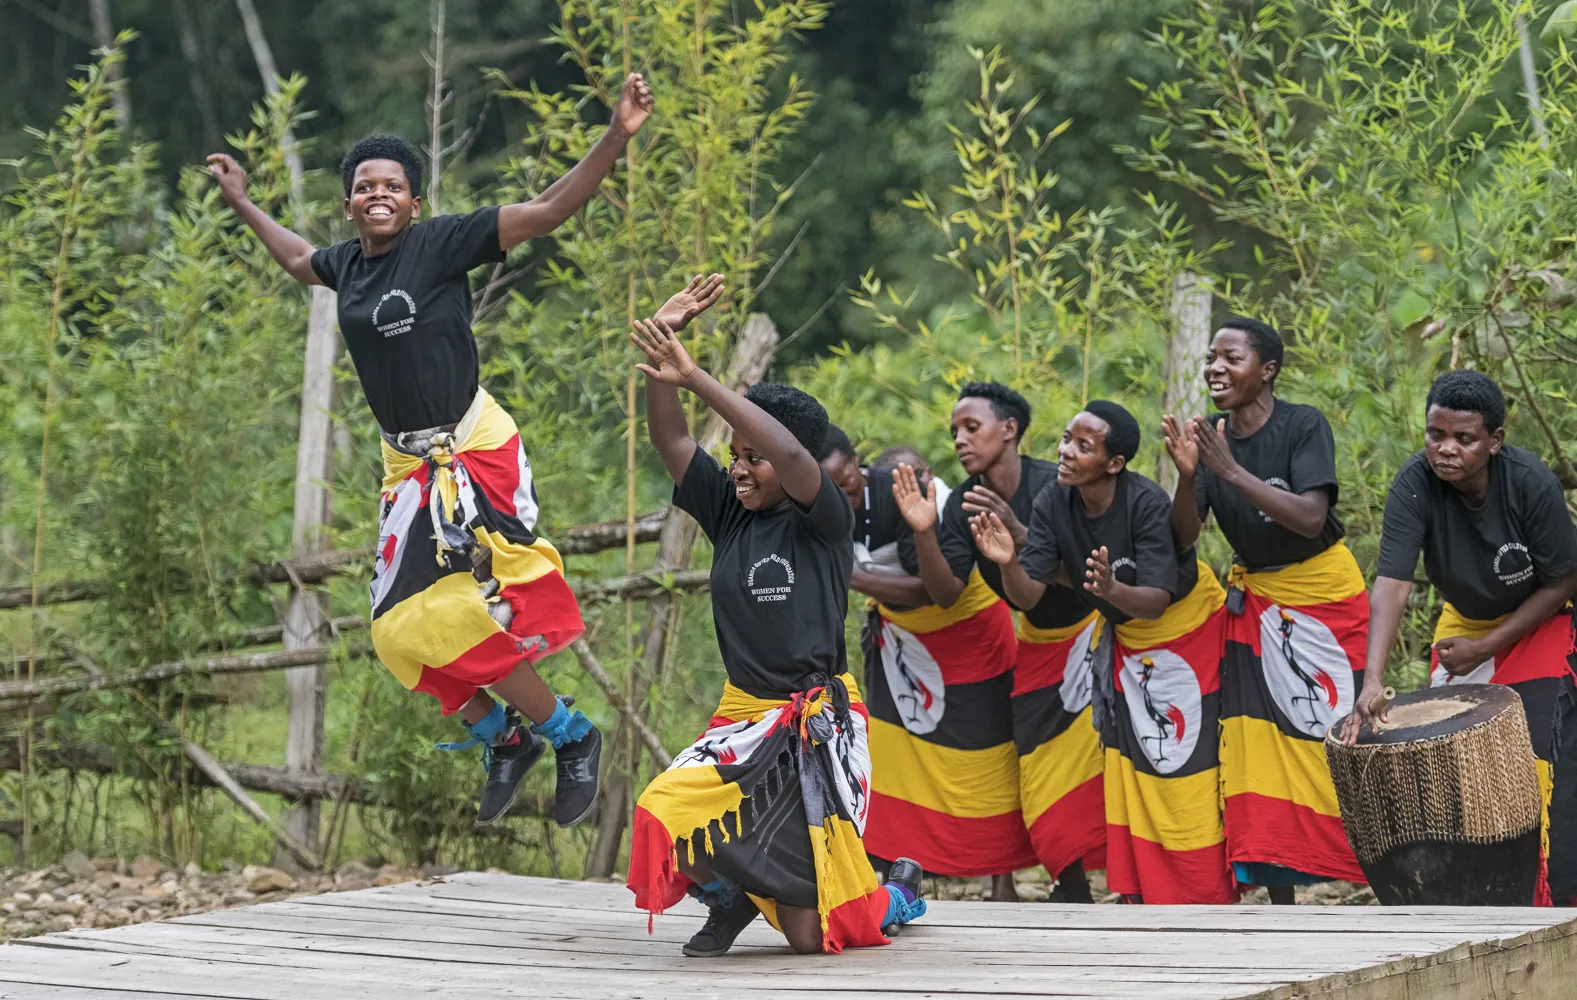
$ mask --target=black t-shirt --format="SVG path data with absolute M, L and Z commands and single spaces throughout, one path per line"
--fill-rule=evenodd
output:
M 1229 429 L 1227 439 L 1232 456 L 1246 471 L 1273 486 L 1299 494 L 1324 487 L 1331 501 L 1322 531 L 1314 538 L 1305 537 L 1268 518 L 1241 492 L 1222 481 L 1201 464 L 1196 473 L 1195 492 L 1201 520 L 1213 510 L 1219 526 L 1243 566 L 1252 571 L 1275 568 L 1306 560 L 1328 549 L 1345 535 L 1344 526 L 1335 513 L 1339 490 L 1335 464 L 1334 438 L 1327 420 L 1317 408 L 1276 399 L 1270 419 L 1259 430 L 1245 438 L 1234 437 Z M 1210 418 L 1212 428 L 1227 416 L 1215 413 Z
M 1469 509 L 1459 490 L 1437 478 L 1422 450 L 1405 462 L 1390 489 L 1385 507 L 1377 575 L 1392 579 L 1411 580 L 1421 551 L 1427 578 L 1462 615 L 1475 620 L 1492 620 L 1515 610 L 1539 588 L 1577 569 L 1577 534 L 1557 478 L 1534 453 L 1508 445 L 1489 461 L 1489 492 L 1481 509 Z
M 710 578 L 714 620 L 721 656 L 730 681 L 748 693 L 762 698 L 777 698 L 807 689 L 815 673 L 831 677 L 847 671 L 844 628 L 853 558 L 852 529 L 853 513 L 847 498 L 823 471 L 821 489 L 808 509 L 791 500 L 765 511 L 749 511 L 737 499 L 733 482 L 718 462 L 698 447 L 682 482 L 674 488 L 674 504 L 694 517 L 715 546 Z
M 1114 500 L 1104 513 L 1092 517 L 1087 513 L 1080 491 L 1052 481 L 1035 499 L 1029 524 L 1029 540 L 1019 558 L 1028 577 L 1050 585 L 1060 565 L 1066 569 L 1069 580 L 1083 583 L 1089 553 L 1103 546 L 1107 548 L 1115 578 L 1126 585 L 1162 588 L 1175 600 L 1190 593 L 1198 580 L 1198 565 L 1193 546 L 1178 552 L 1170 524 L 1171 502 L 1164 489 L 1155 482 L 1126 469 L 1118 475 Z M 1086 591 L 1083 597 L 1115 625 L 1129 621 L 1132 616 Z
M 446 215 L 408 226 L 390 251 L 372 258 L 364 256 L 359 239 L 346 240 L 312 254 L 313 269 L 326 286 L 338 292 L 338 322 L 372 412 L 385 432 L 415 431 L 459 422 L 472 402 L 479 384 L 479 360 L 471 324 L 472 306 L 468 272 L 477 266 L 505 259 L 498 240 L 498 207 L 488 207 L 466 215 Z
M 872 554 L 889 545 L 895 545 L 899 563 L 906 574 L 917 576 L 919 572 L 918 558 L 913 531 L 899 510 L 893 491 L 893 468 L 876 467 L 866 470 L 867 483 L 862 507 L 854 512 L 853 538 Z
M 978 568 L 985 582 L 999 596 L 1008 601 L 1002 583 L 1000 566 L 981 555 L 974 541 L 967 514 L 962 507 L 964 495 L 971 489 L 982 484 L 980 476 L 971 476 L 951 492 L 939 518 L 938 539 L 942 553 L 955 577 L 966 582 L 972 569 Z M 1043 629 L 1060 628 L 1074 624 L 1088 615 L 1090 607 L 1083 599 L 1081 592 L 1059 585 L 1049 584 L 1040 602 L 1032 609 L 1019 608 L 1009 600 L 1009 605 L 1022 612 L 1030 625 Z M 1021 455 L 1021 476 L 1019 488 L 1008 504 L 1019 521 L 1028 527 L 1034 499 L 1046 485 L 1056 481 L 1057 464 Z

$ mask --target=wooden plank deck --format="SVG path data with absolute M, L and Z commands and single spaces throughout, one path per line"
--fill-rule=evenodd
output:
M 1005 996 L 1119 1000 L 1568 1000 L 1577 994 L 1577 913 L 1568 910 L 1092 906 L 941 902 L 889 947 L 852 950 L 841 956 L 795 957 L 762 920 L 747 931 L 729 957 L 711 960 L 685 959 L 678 948 L 701 923 L 701 907 L 688 900 L 656 920 L 652 935 L 624 887 L 467 872 L 440 880 L 264 904 L 117 929 L 53 934 L 0 946 L 0 1000 L 152 1000 L 199 997 L 229 1000 L 401 1000 L 417 997 L 496 998 L 733 998 L 773 1000 L 853 999 L 907 995 L 976 1000 Z

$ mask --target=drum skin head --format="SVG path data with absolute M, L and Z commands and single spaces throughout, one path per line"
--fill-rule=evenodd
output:
M 1366 726 L 1360 730 L 1358 745 L 1378 745 L 1407 743 L 1456 733 L 1488 721 L 1508 710 L 1521 708 L 1521 699 L 1514 690 L 1503 685 L 1485 684 L 1466 684 L 1440 688 L 1430 688 L 1399 695 L 1389 706 L 1387 722 L 1376 732 Z M 1340 732 L 1340 723 L 1333 730 Z

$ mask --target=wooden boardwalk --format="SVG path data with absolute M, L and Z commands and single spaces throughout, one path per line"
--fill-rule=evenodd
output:
M 972 1000 L 1000 997 L 1304 1000 L 1568 1000 L 1577 995 L 1577 912 L 1555 910 L 1083 906 L 932 903 L 931 913 L 889 947 L 854 950 L 842 956 L 795 957 L 760 920 L 722 960 L 684 959 L 678 947 L 701 924 L 701 908 L 689 900 L 657 920 L 650 936 L 625 887 L 484 874 L 460 874 L 441 880 L 277 902 L 116 929 L 53 934 L 0 947 L 0 998 L 108 1000 L 208 997 L 230 1000 L 402 1000 L 415 997 L 494 998 L 738 998 L 742 1000 L 849 1000 L 902 994 Z

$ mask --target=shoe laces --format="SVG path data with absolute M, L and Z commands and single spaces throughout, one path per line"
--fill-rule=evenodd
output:
M 556 755 L 557 770 L 560 778 L 578 782 L 586 782 L 592 780 L 588 757 L 581 753 L 564 754 L 561 749 Z

